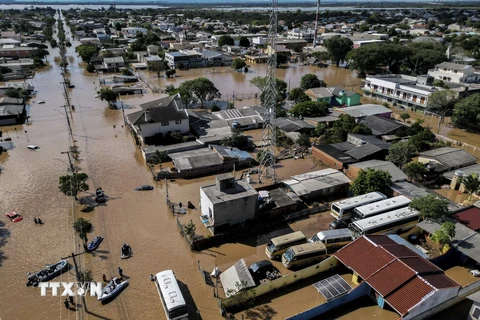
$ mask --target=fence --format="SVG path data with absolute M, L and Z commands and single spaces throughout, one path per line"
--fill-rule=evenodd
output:
M 325 211 L 329 209 L 329 205 L 328 203 L 324 203 L 324 204 L 310 208 L 304 209 L 300 211 L 287 215 L 286 215 L 285 219 L 286 221 L 290 221 L 298 218 L 301 217 L 316 213 Z
M 180 233 L 185 239 L 190 248 L 191 251 L 193 247 L 193 244 L 191 240 L 190 240 L 188 236 L 185 232 L 184 227 L 179 220 L 178 215 L 176 218 L 177 225 L 179 229 Z
M 156 93 L 161 92 L 161 91 L 160 87 L 146 76 L 146 75 L 139 71 L 138 73 L 138 77 L 152 92 Z
M 435 134 L 436 138 L 441 141 L 450 143 L 453 145 L 459 146 L 463 149 L 467 151 L 467 149 L 471 149 L 473 154 L 475 154 L 477 150 L 477 146 L 475 146 L 468 144 L 464 142 L 459 141 L 443 136 L 444 135 Z

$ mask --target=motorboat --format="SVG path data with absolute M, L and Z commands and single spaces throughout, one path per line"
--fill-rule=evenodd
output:
M 96 202 L 101 203 L 106 202 L 106 197 L 103 191 L 103 189 L 99 187 L 99 188 L 96 189 L 96 196 L 95 198 Z
M 100 244 L 103 240 L 104 238 L 100 236 L 97 236 L 89 243 L 87 247 L 87 251 L 89 251 L 89 252 L 97 249 Z
M 26 147 L 30 150 L 31 150 L 35 151 L 40 149 L 38 146 L 34 145 L 29 145 Z
M 123 245 L 121 251 L 121 259 L 126 259 L 130 257 L 131 257 L 132 251 L 132 250 L 131 246 L 126 243 L 124 244 Z
M 128 285 L 128 281 L 124 279 L 114 278 L 103 288 L 102 293 L 98 298 L 98 301 L 105 301 L 109 300 L 113 298 L 117 295 Z
M 18 222 L 23 220 L 23 217 L 18 213 L 14 211 L 12 211 L 5 214 L 12 222 Z
M 134 189 L 137 191 L 149 191 L 154 189 L 154 187 L 149 185 L 144 185 L 140 186 Z
M 46 268 L 33 274 L 28 273 L 28 281 L 26 286 L 37 286 L 39 282 L 44 282 L 52 279 L 61 274 L 69 268 L 69 263 L 65 260 L 61 260 L 53 265 L 47 265 Z

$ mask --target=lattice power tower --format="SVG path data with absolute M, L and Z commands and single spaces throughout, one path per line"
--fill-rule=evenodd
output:
M 269 42 L 271 49 L 271 53 L 268 60 L 266 79 L 266 84 L 263 93 L 264 97 L 263 101 L 263 105 L 266 109 L 264 116 L 264 122 L 262 136 L 262 147 L 263 156 L 260 160 L 260 179 L 267 180 L 276 181 L 275 170 L 276 144 L 276 120 L 277 78 L 276 74 L 277 64 L 277 26 L 278 0 L 271 0 L 272 4 L 270 17 Z

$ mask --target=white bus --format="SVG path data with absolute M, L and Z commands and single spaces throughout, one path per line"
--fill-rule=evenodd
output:
M 399 234 L 414 227 L 418 223 L 419 217 L 419 212 L 416 210 L 409 207 L 402 208 L 361 220 L 356 221 L 349 224 L 349 228 L 352 232 L 355 239 L 363 235 L 376 234 Z
M 399 196 L 383 200 L 366 205 L 359 207 L 355 208 L 352 215 L 352 221 L 356 221 L 377 215 L 386 212 L 405 207 L 409 205 L 411 201 L 410 199 L 402 195 Z
M 172 270 L 166 270 L 156 274 L 155 281 L 156 286 L 164 308 L 166 316 L 168 320 L 173 320 L 188 319 L 188 308 L 185 301 L 180 289 L 174 273 Z
M 349 243 L 353 240 L 353 236 L 351 231 L 347 228 L 342 228 L 344 229 L 327 230 L 319 232 L 308 241 L 311 242 L 321 242 L 326 246 L 328 254 L 341 248 Z
M 307 242 L 307 238 L 301 231 L 297 231 L 292 233 L 277 237 L 272 239 L 267 243 L 265 251 L 266 255 L 271 259 L 280 260 L 282 255 L 289 247 L 305 243 Z
M 286 268 L 291 269 L 296 269 L 304 266 L 308 266 L 320 262 L 326 258 L 327 253 L 325 245 L 321 242 L 313 242 L 295 246 L 288 248 L 282 256 L 282 263 Z
M 331 215 L 337 220 L 349 220 L 354 209 L 361 206 L 376 202 L 381 200 L 388 199 L 385 195 L 379 192 L 372 192 L 363 195 L 354 197 L 340 201 L 332 203 L 331 210 Z

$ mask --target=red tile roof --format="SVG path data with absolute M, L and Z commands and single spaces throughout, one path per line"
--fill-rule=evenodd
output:
M 351 263 L 349 267 L 360 275 L 364 279 L 368 278 L 377 271 L 394 260 L 395 260 L 395 256 L 391 254 L 382 247 L 379 246 L 372 249 L 365 253 L 356 260 Z M 360 254 L 357 252 L 357 256 Z
M 387 303 L 398 312 L 402 316 L 406 314 L 413 307 L 417 304 L 428 294 L 434 290 L 431 286 L 424 281 L 418 277 L 414 277 L 398 289 L 388 296 L 386 298 Z
M 407 247 L 406 246 L 395 243 L 394 245 L 383 245 L 383 248 L 398 258 L 409 257 L 418 257 L 418 254 L 413 251 Z
M 459 285 L 456 282 L 443 273 L 435 273 L 437 274 L 422 275 L 421 277 L 429 283 L 429 284 L 438 289 L 456 287 Z
M 366 235 L 365 237 L 371 241 L 373 243 L 377 245 L 385 245 L 390 244 L 394 245 L 397 244 L 396 242 L 387 236 L 381 235 Z
M 391 263 L 383 268 L 366 280 L 371 287 L 375 288 L 375 290 L 383 296 L 386 296 L 394 290 L 411 279 L 416 276 L 416 273 L 406 265 L 399 260 L 396 260 Z
M 443 272 L 443 271 L 432 263 L 427 260 L 422 258 L 419 256 L 414 256 L 416 257 L 402 258 L 400 260 L 412 269 L 417 273 L 419 274 L 432 273 L 436 273 Z
M 455 214 L 454 217 L 457 221 L 471 229 L 477 231 L 480 229 L 480 208 L 474 207 L 471 208 Z
M 361 254 L 367 252 L 376 246 L 365 237 L 361 237 L 347 245 L 340 250 L 335 253 L 335 255 L 344 265 L 348 266 L 360 257 Z

